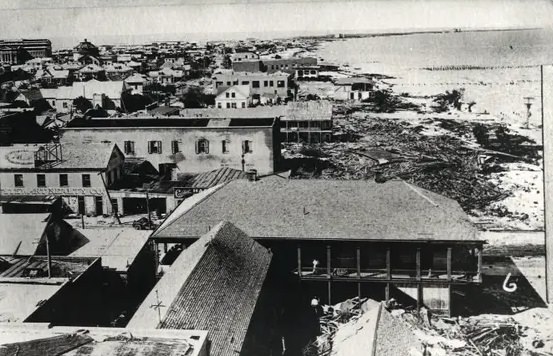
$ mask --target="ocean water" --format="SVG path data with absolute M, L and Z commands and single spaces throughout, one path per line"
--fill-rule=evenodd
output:
M 394 91 L 420 96 L 433 95 L 454 89 L 463 89 L 465 93 L 465 101 L 475 101 L 474 111 L 492 114 L 509 121 L 523 123 L 526 119 L 525 97 L 535 97 L 531 110 L 532 115 L 530 123 L 537 126 L 541 124 L 539 100 L 540 92 L 540 64 L 553 64 L 553 29 L 525 30 L 437 33 L 358 38 L 322 43 L 316 54 L 329 63 L 347 64 L 352 72 L 385 74 L 395 78 L 384 81 L 394 86 Z

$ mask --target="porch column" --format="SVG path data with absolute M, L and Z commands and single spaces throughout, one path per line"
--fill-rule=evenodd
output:
M 328 304 L 330 305 L 332 304 L 331 300 L 331 277 L 332 273 L 331 266 L 331 247 L 332 246 L 328 245 L 326 246 L 327 252 L 327 276 L 328 280 L 327 284 L 328 292 Z
M 477 262 L 477 275 L 476 277 L 478 281 L 481 281 L 482 279 L 482 246 L 481 248 L 480 246 L 476 248 Z
M 421 250 L 422 249 L 418 248 L 416 250 L 416 278 L 419 282 L 421 279 Z
M 302 272 L 301 269 L 302 265 L 301 256 L 301 247 L 298 243 L 297 250 L 297 263 L 298 273 L 298 277 L 301 281 L 302 276 Z
M 386 271 L 387 279 L 390 280 L 391 280 L 392 276 L 391 269 L 391 250 L 389 246 L 386 250 Z
M 447 267 L 447 280 L 449 281 L 451 280 L 452 270 L 452 249 L 453 248 L 449 247 L 447 249 L 447 261 L 446 259 Z
M 356 252 L 357 270 L 357 276 L 359 280 L 357 284 L 358 292 L 358 298 L 361 298 L 361 281 L 360 283 L 361 275 L 361 257 L 360 248 L 358 245 L 356 248 Z

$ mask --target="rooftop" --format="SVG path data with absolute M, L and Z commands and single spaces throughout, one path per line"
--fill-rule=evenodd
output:
M 38 247 L 46 228 L 49 213 L 41 213 L 39 214 L 0 214 L 0 254 L 17 255 L 33 255 L 36 251 Z
M 147 243 L 151 231 L 145 230 L 137 230 L 133 228 L 88 228 L 79 231 L 90 241 L 71 254 L 72 257 L 101 257 L 103 266 L 121 273 L 126 272 L 140 252 Z
M 74 327 L 52 326 L 48 324 L 26 323 L 0 323 L 0 354 L 12 355 L 19 354 L 29 356 L 57 355 L 74 356 L 179 356 L 183 355 L 192 356 L 204 355 L 206 345 L 207 331 L 193 330 L 141 330 L 118 328 Z
M 51 298 L 68 281 L 79 277 L 96 259 L 87 258 L 52 257 L 52 276 L 48 279 L 47 272 L 47 258 L 43 256 L 0 256 L 0 322 L 21 322 L 25 320 L 41 306 L 43 302 Z
M 210 356 L 234 355 L 241 350 L 256 304 L 267 274 L 272 256 L 269 251 L 251 239 L 243 232 L 228 222 L 221 222 L 188 248 L 184 250 L 141 305 L 127 326 L 132 328 L 195 329 L 208 330 L 211 343 Z M 169 307 L 155 310 L 150 305 L 161 302 Z
M 456 201 L 399 180 L 380 183 L 369 181 L 303 180 L 290 180 L 274 177 L 268 177 L 258 181 L 235 180 L 213 189 L 201 197 L 201 201 L 189 202 L 185 199 L 152 236 L 158 238 L 192 238 L 200 236 L 219 221 L 230 221 L 251 237 L 262 239 L 352 240 L 395 241 L 479 241 L 477 231 Z
M 273 127 L 275 118 L 260 118 L 244 120 L 239 118 L 233 118 L 233 115 L 229 113 L 231 117 L 225 122 L 221 122 L 221 118 L 186 118 L 181 116 L 155 117 L 150 116 L 146 117 L 141 117 L 129 116 L 118 118 L 111 118 L 75 119 L 67 124 L 66 129 L 95 128 L 161 128 L 165 127 L 174 128 L 196 128 L 219 127 Z M 225 125 L 220 125 L 222 123 Z

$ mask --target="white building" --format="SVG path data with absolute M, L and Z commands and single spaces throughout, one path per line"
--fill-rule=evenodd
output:
M 215 104 L 217 108 L 245 108 L 249 107 L 252 103 L 251 91 L 249 85 L 235 85 L 218 94 L 215 99 Z

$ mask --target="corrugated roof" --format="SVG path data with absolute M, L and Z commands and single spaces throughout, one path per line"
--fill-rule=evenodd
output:
M 191 187 L 198 188 L 210 188 L 215 186 L 232 180 L 239 179 L 247 179 L 247 174 L 243 171 L 227 167 L 223 167 L 216 170 L 211 171 L 198 174 L 194 179 Z
M 215 191 L 182 213 L 171 219 L 172 223 L 163 225 L 151 236 L 156 237 L 196 237 L 202 235 L 208 227 L 222 220 L 230 221 L 249 235 L 256 238 L 300 239 L 319 240 L 323 239 L 413 241 L 478 241 L 477 231 L 456 201 L 401 181 L 389 181 L 383 184 L 370 181 L 298 180 L 286 180 L 268 177 L 255 182 L 240 180 L 231 181 Z
M 210 356 L 228 356 L 240 353 L 256 304 L 267 274 L 272 256 L 269 251 L 251 239 L 243 232 L 228 222 L 221 222 L 182 253 L 144 301 L 129 323 L 127 327 L 142 328 L 156 327 L 170 329 L 197 329 L 208 330 L 211 343 Z M 156 310 L 150 306 L 160 301 L 168 307 L 161 309 L 161 323 Z

